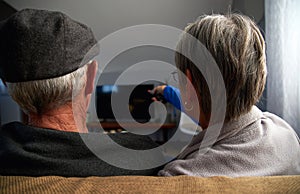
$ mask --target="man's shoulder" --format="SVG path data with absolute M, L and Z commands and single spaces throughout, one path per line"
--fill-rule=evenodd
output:
M 149 136 L 143 135 L 139 135 L 131 133 L 117 133 L 115 134 L 110 134 L 109 136 L 112 140 L 121 145 L 131 149 L 137 149 L 142 150 L 155 148 L 155 147 L 159 146 L 157 143 L 152 140 Z
M 17 132 L 20 130 L 24 130 L 26 127 L 26 125 L 25 125 L 20 122 L 11 122 L 0 126 L 0 134 L 1 134 L 0 136 L 3 136 L 5 134 L 7 135 L 16 133 Z

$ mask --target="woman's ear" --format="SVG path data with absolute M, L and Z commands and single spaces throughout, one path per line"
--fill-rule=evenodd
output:
M 93 60 L 91 64 L 88 65 L 87 76 L 87 81 L 85 90 L 85 94 L 87 95 L 92 93 L 93 92 L 96 76 L 97 71 L 98 67 L 98 64 L 96 60 Z
M 186 76 L 187 80 L 186 85 L 186 90 L 187 88 L 186 94 L 187 98 L 189 101 L 192 100 L 193 97 L 192 97 L 194 93 L 194 91 L 193 93 L 194 89 L 193 84 L 192 86 L 193 80 L 192 75 L 189 69 L 187 69 L 186 72 Z

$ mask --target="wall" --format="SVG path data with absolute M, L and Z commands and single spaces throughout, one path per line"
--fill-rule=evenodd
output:
M 3 124 L 14 121 L 20 121 L 21 119 L 21 113 L 19 109 L 19 107 L 12 99 L 8 94 L 4 85 L 0 79 L 0 126 Z
M 73 18 L 90 26 L 99 40 L 111 33 L 123 28 L 135 25 L 148 23 L 169 25 L 183 29 L 187 23 L 194 21 L 199 15 L 214 13 L 226 13 L 231 9 L 245 14 L 253 18 L 258 22 L 264 22 L 263 16 L 264 10 L 264 0 L 191 0 L 187 1 L 179 0 L 88 0 L 84 1 L 80 0 L 53 0 L 49 1 L 29 0 L 6 0 L 6 2 L 18 10 L 25 8 L 33 8 L 55 10 L 61 11 L 69 15 Z M 134 60 L 128 57 L 115 60 L 113 65 L 112 63 L 106 72 L 112 72 L 108 75 L 103 75 L 107 82 L 111 82 L 110 78 L 118 76 L 119 73 L 123 71 L 134 62 L 140 61 L 138 60 Z M 148 58 L 147 57 L 151 51 L 153 60 L 155 57 L 173 59 L 168 52 L 169 57 L 165 52 L 158 52 L 154 49 L 145 53 L 139 51 L 134 55 L 140 58 Z M 264 29 L 263 23 L 261 28 Z
M 88 0 L 84 1 L 80 0 L 53 0 L 49 1 L 29 0 L 7 0 L 6 2 L 18 10 L 25 8 L 33 8 L 62 11 L 70 16 L 74 19 L 82 22 L 90 26 L 99 40 L 100 40 L 109 34 L 125 27 L 141 24 L 161 24 L 173 26 L 182 29 L 190 22 L 196 20 L 199 15 L 214 13 L 226 13 L 232 3 L 232 0 L 190 0 L 186 1 L 180 0 Z M 174 52 L 161 49 L 147 47 L 140 49 L 133 49 L 116 58 L 102 76 L 101 84 L 113 84 L 115 80 L 122 72 L 133 64 L 147 60 L 159 60 L 174 64 Z M 170 75 L 166 75 L 162 80 L 167 80 Z M 154 75 L 159 74 L 160 69 Z M 101 58 L 99 60 L 100 65 L 101 67 Z M 134 76 L 140 75 L 137 72 Z M 94 104 L 93 97 L 91 104 Z
M 20 112 L 18 106 L 11 98 L 7 93 L 3 84 L 1 80 L 0 81 L 0 125 L 3 124 L 13 121 L 19 121 L 20 119 Z M 10 16 L 11 15 L 17 11 L 5 2 L 1 0 L 0 3 L 0 21 Z
M 265 7 L 264 5 L 265 1 L 263 0 L 233 0 L 233 4 L 232 5 L 233 11 L 247 15 L 251 18 L 254 19 L 259 26 L 264 36 L 265 30 Z M 267 90 L 266 87 L 261 98 L 257 105 L 261 110 L 266 111 L 267 109 Z M 267 88 L 267 83 L 266 86 Z
M 190 0 L 186 1 L 182 0 L 88 0 L 84 1 L 80 0 L 53 0 L 49 1 L 31 0 L 6 0 L 4 1 L 12 7 L 7 7 L 3 10 L 2 1 L 0 1 L 1 5 L 1 13 L 10 12 L 14 8 L 18 10 L 25 8 L 35 8 L 61 11 L 69 15 L 76 20 L 83 22 L 92 28 L 96 36 L 99 40 L 111 33 L 122 28 L 134 25 L 149 23 L 169 25 L 183 29 L 186 24 L 195 20 L 200 15 L 214 13 L 227 13 L 231 6 L 233 10 L 238 10 L 240 12 L 253 17 L 258 23 L 263 18 L 264 6 L 264 0 Z M 134 61 L 139 61 L 128 57 L 123 59 L 115 60 L 115 65 L 109 70 L 110 74 L 104 75 L 105 82 L 109 83 L 112 77 L 116 77 Z M 153 50 L 149 52 L 149 50 L 146 52 L 139 51 L 134 55 L 140 56 L 140 60 L 149 58 L 148 53 L 152 53 L 153 57 L 161 56 L 165 61 L 169 62 L 174 59 L 170 54 Z M 1 103 L 5 102 L 1 100 Z
M 17 11 L 5 2 L 1 0 L 0 1 L 0 21 L 6 18 L 12 14 L 16 12 Z
M 171 25 L 182 29 L 186 24 L 196 19 L 200 15 L 206 13 L 212 13 L 227 12 L 228 8 L 232 0 L 190 0 L 186 1 L 182 0 L 84 0 L 86 1 L 78 0 L 53 0 L 49 1 L 31 0 L 7 0 L 5 1 L 18 10 L 25 8 L 36 8 L 62 11 L 73 18 L 91 26 L 98 39 L 100 39 L 117 30 L 122 28 L 134 25 L 150 23 L 159 24 Z
M 261 22 L 261 20 L 264 20 L 264 0 L 233 0 L 232 5 L 232 7 L 233 11 L 237 11 L 244 14 L 249 16 L 254 19 L 257 23 Z
M 8 3 L 19 10 L 25 8 L 35 8 L 61 11 L 69 15 L 73 18 L 86 24 L 92 28 L 98 40 L 100 40 L 109 34 L 125 27 L 141 24 L 161 24 L 173 26 L 182 29 L 190 22 L 194 21 L 199 15 L 214 13 L 226 13 L 232 2 L 232 0 L 191 0 L 187 1 L 179 0 L 89 0 L 85 1 L 77 0 L 54 0 L 50 1 L 28 0 L 18 1 L 20 0 L 7 0 Z M 128 58 L 123 58 L 121 62 L 116 60 L 117 65 L 111 65 L 106 72 L 112 72 L 112 74 L 123 72 L 132 60 Z M 145 57 L 148 53 L 142 53 Z M 112 76 L 107 74 L 108 79 Z M 139 56 L 140 52 L 135 55 Z

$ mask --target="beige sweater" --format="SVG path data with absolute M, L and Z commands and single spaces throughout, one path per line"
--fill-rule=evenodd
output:
M 250 112 L 242 116 L 237 120 L 225 124 L 222 129 L 217 139 L 211 147 L 205 151 L 199 152 L 199 148 L 203 140 L 204 132 L 202 132 L 195 137 L 187 148 L 180 154 L 176 160 L 166 165 L 164 169 L 159 172 L 159 175 L 164 176 L 186 175 L 207 177 L 214 176 L 230 176 L 234 177 L 243 176 L 259 176 L 282 175 L 291 175 L 300 174 L 300 142 L 298 137 L 294 130 L 283 120 L 277 116 L 268 112 L 262 113 L 255 105 Z

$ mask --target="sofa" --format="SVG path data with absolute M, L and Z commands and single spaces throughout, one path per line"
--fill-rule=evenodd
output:
M 0 193 L 81 193 L 152 193 L 156 194 L 163 193 L 300 193 L 300 176 L 280 176 L 258 177 L 241 177 L 237 178 L 223 177 L 213 177 L 207 178 L 186 176 L 166 177 L 136 176 L 97 177 L 78 178 L 76 177 L 69 178 L 56 176 L 34 177 L 13 176 L 0 176 Z

